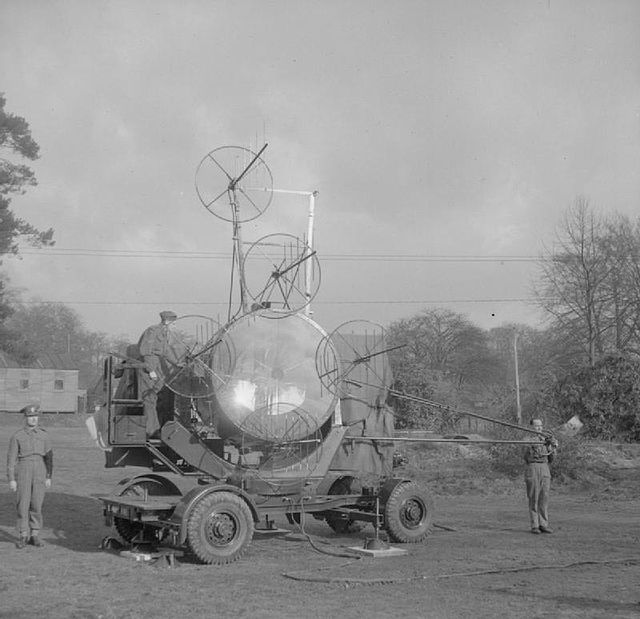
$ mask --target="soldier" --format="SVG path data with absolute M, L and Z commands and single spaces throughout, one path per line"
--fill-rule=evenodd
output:
M 47 431 L 38 426 L 39 406 L 31 404 L 23 408 L 20 412 L 25 418 L 25 426 L 14 434 L 10 439 L 7 462 L 7 471 L 10 489 L 17 494 L 17 526 L 19 537 L 16 547 L 22 550 L 27 543 L 40 548 L 43 544 L 39 537 L 43 522 L 42 512 L 45 490 L 51 487 L 53 453 Z
M 144 363 L 144 370 L 140 373 L 141 383 L 140 388 L 146 422 L 146 432 L 148 437 L 156 437 L 160 429 L 157 410 L 158 395 L 165 383 L 165 376 L 167 372 L 175 362 L 175 353 L 170 346 L 169 331 L 170 325 L 178 318 L 174 311 L 164 311 L 160 313 L 161 322 L 146 329 L 141 336 L 138 345 L 140 355 Z
M 552 438 L 545 439 L 540 435 L 540 443 L 528 446 L 525 450 L 524 457 L 526 463 L 525 474 L 525 479 L 530 518 L 531 532 L 535 534 L 546 533 L 554 533 L 549 525 L 548 510 L 550 487 L 550 475 L 549 464 L 553 459 L 557 446 L 557 441 Z M 533 418 L 530 423 L 537 432 L 542 432 L 543 428 L 542 420 L 538 418 Z

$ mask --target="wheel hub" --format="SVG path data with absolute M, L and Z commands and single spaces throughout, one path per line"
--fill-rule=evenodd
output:
M 211 544 L 219 546 L 229 544 L 235 537 L 237 530 L 236 523 L 230 515 L 221 513 L 211 514 L 206 526 L 206 537 Z
M 400 518 L 404 526 L 408 528 L 417 528 L 422 522 L 424 518 L 425 512 L 424 508 L 421 502 L 416 499 L 409 499 L 403 503 L 400 513 Z

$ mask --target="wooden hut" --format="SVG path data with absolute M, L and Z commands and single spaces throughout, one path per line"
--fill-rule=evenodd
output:
M 27 365 L 21 364 L 5 352 L 0 350 L 0 411 L 16 412 L 30 403 L 39 404 L 43 413 L 78 413 L 79 401 L 86 393 L 78 387 L 79 369 L 68 354 L 42 354 L 33 362 Z

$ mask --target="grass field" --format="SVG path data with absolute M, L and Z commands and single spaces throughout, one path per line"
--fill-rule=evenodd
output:
M 98 495 L 109 493 L 120 479 L 142 470 L 104 470 L 103 455 L 93 444 L 84 428 L 68 421 L 56 425 L 45 419 L 55 447 L 54 483 L 45 500 L 44 548 L 15 549 L 14 497 L 6 483 L 0 484 L 0 617 L 20 619 L 30 617 L 54 618 L 285 617 L 637 617 L 640 612 L 640 478 L 638 468 L 598 489 L 555 488 L 551 502 L 555 536 L 529 535 L 522 481 L 500 480 L 488 483 L 488 476 L 460 452 L 431 450 L 419 463 L 414 457 L 411 474 L 427 477 L 436 491 L 436 522 L 454 531 L 438 527 L 423 545 L 409 546 L 408 556 L 382 559 L 356 559 L 321 554 L 299 535 L 265 539 L 256 537 L 242 559 L 224 568 L 181 562 L 172 569 L 165 563 L 139 563 L 99 549 L 102 538 L 114 532 L 104 527 Z M 324 523 L 313 520 L 308 526 L 319 548 L 342 555 L 346 546 L 361 545 L 371 528 L 353 538 L 336 536 Z M 0 461 L 5 462 L 8 440 L 20 420 L 11 417 L 0 424 Z

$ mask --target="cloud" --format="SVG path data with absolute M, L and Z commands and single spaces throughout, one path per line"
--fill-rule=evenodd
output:
M 0 50 L 8 108 L 28 119 L 43 155 L 34 165 L 40 185 L 13 201 L 17 213 L 41 228 L 55 227 L 59 246 L 171 252 L 210 251 L 231 253 L 231 227 L 206 212 L 193 189 L 196 166 L 207 152 L 222 145 L 269 146 L 265 154 L 277 189 L 318 190 L 316 232 L 319 254 L 421 254 L 430 255 L 535 254 L 542 241 L 550 237 L 560 213 L 576 194 L 586 194 L 605 209 L 635 215 L 640 187 L 638 113 L 640 101 L 640 4 L 633 2 L 400 2 L 203 2 L 23 2 L 5 1 Z M 145 304 L 207 299 L 224 310 L 230 279 L 228 264 L 221 259 L 161 257 L 51 257 L 14 264 L 13 279 L 42 297 L 97 302 L 78 306 L 93 328 L 139 331 L 156 311 Z M 458 299 L 451 307 L 469 309 L 487 325 L 494 321 L 483 299 L 527 296 L 528 273 L 468 264 L 346 261 L 325 261 L 318 314 L 333 322 L 351 311 L 385 321 L 420 308 L 405 301 Z M 275 231 L 305 235 L 307 199 L 276 194 L 267 214 L 242 228 L 248 242 Z M 532 313 L 522 304 L 513 304 L 507 320 L 530 319 Z M 351 299 L 379 303 L 348 306 L 333 303 Z M 117 313 L 97 303 L 122 302 Z

